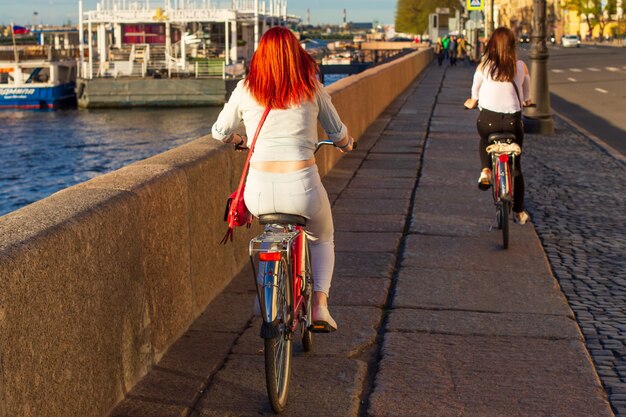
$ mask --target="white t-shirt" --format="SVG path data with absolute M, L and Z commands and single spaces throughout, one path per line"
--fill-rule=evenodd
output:
M 488 69 L 479 65 L 474 75 L 471 93 L 472 99 L 478 100 L 479 108 L 501 113 L 515 113 L 522 110 L 520 100 L 525 101 L 530 99 L 530 80 L 525 68 L 523 61 L 519 60 L 516 63 L 516 69 L 514 81 L 518 88 L 520 99 L 518 99 L 514 86 L 511 82 L 495 81 L 491 78 Z
M 259 134 L 252 157 L 250 162 L 265 161 L 288 161 L 307 160 L 313 157 L 318 140 L 317 125 L 318 120 L 331 141 L 339 143 L 347 134 L 347 130 L 331 101 L 331 97 L 325 90 L 322 84 L 318 83 L 315 97 L 298 105 L 293 105 L 287 109 L 272 109 L 269 113 L 265 122 Z M 221 112 L 212 128 L 212 135 L 216 140 L 221 140 L 233 133 L 243 120 L 250 145 L 265 109 L 252 96 L 241 79 Z

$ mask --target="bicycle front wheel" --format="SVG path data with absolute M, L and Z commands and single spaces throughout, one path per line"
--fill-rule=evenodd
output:
M 500 212 L 502 236 L 503 242 L 503 248 L 508 250 L 509 244 L 509 218 L 511 207 L 511 202 L 504 200 L 500 207 L 501 212 Z
M 287 402 L 291 370 L 292 348 L 292 343 L 290 335 L 291 299 L 290 279 L 286 262 L 282 259 L 282 265 L 276 278 L 277 290 L 277 301 L 279 309 L 275 324 L 277 329 L 277 336 L 265 339 L 265 364 L 266 384 L 268 396 L 273 410 L 277 413 L 281 413 L 286 406 Z

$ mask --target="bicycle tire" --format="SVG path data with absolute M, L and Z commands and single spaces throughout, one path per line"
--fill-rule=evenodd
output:
M 288 323 L 290 323 L 291 309 L 290 301 L 291 297 L 290 278 L 288 272 L 289 270 L 286 261 L 283 259 L 278 273 L 277 280 L 279 302 L 281 307 L 280 317 L 277 317 L 278 335 L 272 338 L 268 338 L 264 340 L 264 346 L 266 385 L 268 397 L 272 408 L 276 413 L 281 413 L 285 408 L 287 404 L 291 372 L 292 346 L 292 341 L 288 331 Z
M 503 200 L 501 206 L 502 230 L 503 248 L 508 250 L 509 244 L 509 219 L 511 204 L 509 201 Z
M 304 294 L 306 309 L 307 320 L 302 323 L 302 336 L 303 350 L 307 352 L 311 351 L 313 344 L 313 332 L 309 330 L 309 323 L 312 323 L 312 302 L 313 284 L 311 263 L 309 245 L 307 241 L 305 244 L 305 255 L 306 253 L 305 269 L 306 281 Z

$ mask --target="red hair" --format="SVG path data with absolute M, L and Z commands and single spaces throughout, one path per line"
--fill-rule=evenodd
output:
M 313 98 L 317 87 L 317 80 L 318 66 L 311 56 L 302 48 L 294 35 L 286 28 L 277 26 L 270 29 L 262 37 L 250 63 L 250 69 L 245 84 L 256 101 L 265 107 L 269 107 L 273 109 L 286 109 L 291 106 Z

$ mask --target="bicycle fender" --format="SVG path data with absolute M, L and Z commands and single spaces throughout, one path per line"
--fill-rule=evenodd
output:
M 279 325 L 278 320 L 276 320 L 271 323 L 263 322 L 261 326 L 260 333 L 260 337 L 264 339 L 270 339 L 278 337 L 280 334 L 279 329 Z

